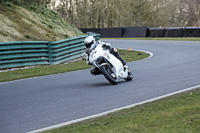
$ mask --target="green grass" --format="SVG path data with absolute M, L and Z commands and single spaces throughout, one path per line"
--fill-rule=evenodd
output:
M 28 78 L 38 76 L 48 75 L 53 74 L 66 72 L 79 70 L 86 69 L 90 68 L 91 67 L 86 64 L 86 60 L 84 59 L 80 60 L 82 61 L 72 62 L 74 63 L 56 65 L 50 66 L 42 66 L 26 69 L 12 71 L 4 72 L 0 72 L 0 82 L 10 81 L 20 79 Z M 137 60 L 145 58 L 149 56 L 150 55 L 139 51 L 134 51 L 128 52 L 130 51 L 119 49 L 121 50 L 118 50 L 122 58 L 126 60 L 128 62 Z
M 118 52 L 123 59 L 128 62 L 133 61 L 139 60 L 145 58 L 149 57 L 149 54 L 143 52 L 137 51 L 131 51 L 129 52 L 128 50 L 118 49 Z
M 117 39 L 132 40 L 159 40 L 174 41 L 200 41 L 200 37 L 186 37 L 184 38 L 103 38 L 106 39 Z
M 113 113 L 107 115 L 99 118 L 87 120 L 82 122 L 70 125 L 60 128 L 49 131 L 43 133 L 199 133 L 200 131 L 200 89 L 196 89 L 188 92 L 183 93 L 173 96 L 156 101 L 137 106 L 132 108 L 123 110 Z

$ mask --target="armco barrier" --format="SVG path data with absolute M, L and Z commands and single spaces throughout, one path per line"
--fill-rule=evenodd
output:
M 9 42 L 0 42 L 0 69 L 14 68 L 19 67 L 29 66 L 44 65 L 51 65 L 58 64 L 83 56 L 83 50 L 85 47 L 83 43 L 84 38 L 88 37 L 87 36 L 87 35 L 83 36 L 80 36 L 59 41 L 55 42 L 41 41 L 29 41 Z M 97 40 L 98 40 L 100 35 L 98 33 L 97 35 L 93 35 L 96 39 Z
M 11 68 L 26 66 L 39 65 L 48 64 L 49 60 L 48 49 L 48 41 L 39 41 L 35 42 L 31 41 L 32 42 L 23 41 L 25 42 L 10 42 L 0 43 L 0 69 Z
M 79 37 L 63 40 L 55 42 L 53 42 L 49 43 L 49 55 L 50 65 L 59 64 L 73 59 L 76 58 L 83 56 L 83 52 L 85 48 L 84 44 L 83 42 L 86 36 L 82 36 L 80 37 Z

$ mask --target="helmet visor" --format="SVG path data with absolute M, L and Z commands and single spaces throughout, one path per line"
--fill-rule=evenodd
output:
M 85 44 L 86 48 L 90 48 L 91 46 L 94 42 L 93 40 L 92 42 Z

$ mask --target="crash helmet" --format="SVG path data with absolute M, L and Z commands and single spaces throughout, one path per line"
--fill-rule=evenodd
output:
M 84 43 L 86 47 L 86 48 L 91 49 L 94 47 L 95 43 L 95 38 L 93 36 L 89 36 L 85 38 Z

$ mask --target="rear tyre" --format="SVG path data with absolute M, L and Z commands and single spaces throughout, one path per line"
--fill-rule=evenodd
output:
M 111 83 L 113 84 L 117 84 L 117 78 L 115 74 L 116 73 L 113 73 L 107 65 L 103 65 L 102 67 L 101 65 L 101 69 L 100 67 L 102 74 L 103 72 L 104 77 Z

